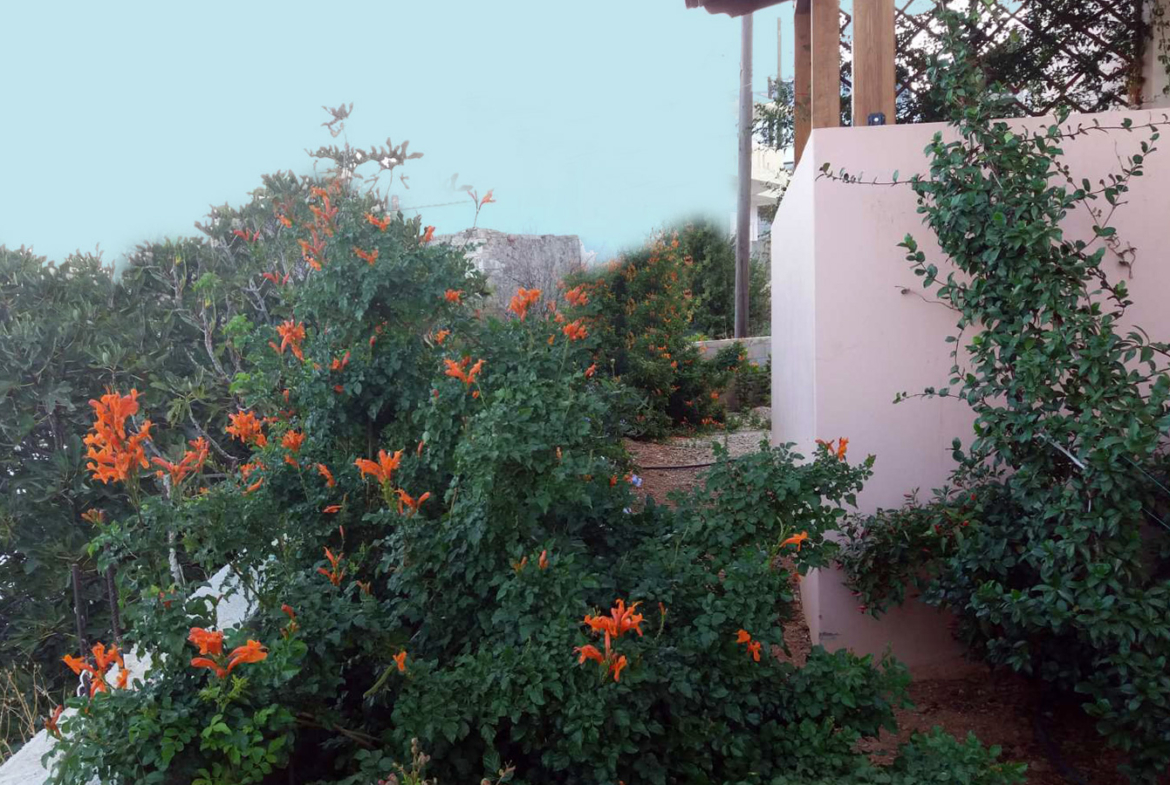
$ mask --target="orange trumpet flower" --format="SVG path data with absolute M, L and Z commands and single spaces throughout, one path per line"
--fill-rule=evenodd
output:
M 392 475 L 399 467 L 404 451 L 399 449 L 392 456 L 384 450 L 379 450 L 377 462 L 366 459 L 356 459 L 355 464 L 359 469 L 363 477 L 368 474 L 374 477 L 382 484 L 389 484 L 392 480 Z

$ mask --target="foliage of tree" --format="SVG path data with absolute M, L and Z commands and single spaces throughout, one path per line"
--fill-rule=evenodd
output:
M 690 326 L 691 331 L 708 339 L 721 339 L 734 337 L 735 289 L 735 257 L 734 240 L 710 221 L 694 220 L 677 228 L 682 256 L 691 258 L 693 265 L 687 268 L 689 286 L 695 299 Z M 770 260 L 755 258 L 751 259 L 749 289 L 749 336 L 762 336 L 770 334 Z
M 58 266 L 26 251 L 0 248 L 0 562 L 0 654 L 26 676 L 39 664 L 51 690 L 71 689 L 55 663 L 81 639 L 109 636 L 115 623 L 110 613 L 111 582 L 86 545 L 96 532 L 89 511 L 100 508 L 115 516 L 125 510 L 121 495 L 86 479 L 87 448 L 83 440 L 93 416 L 89 402 L 111 387 L 141 387 L 144 415 L 177 427 L 172 435 L 158 440 L 157 450 L 215 429 L 227 395 L 227 377 L 212 339 L 233 310 L 246 307 L 240 284 L 246 268 L 227 247 L 214 251 L 193 239 L 140 247 L 119 278 L 94 255 L 75 255 Z
M 922 394 L 964 400 L 975 413 L 974 438 L 966 448 L 955 440 L 955 473 L 931 503 L 882 512 L 849 528 L 853 541 L 842 556 L 853 584 L 874 611 L 902 598 L 904 583 L 918 578 L 926 600 L 958 614 L 960 639 L 987 662 L 1032 676 L 1050 688 L 1053 700 L 1072 700 L 1093 717 L 1108 743 L 1128 753 L 1127 770 L 1135 782 L 1158 782 L 1170 762 L 1170 536 L 1164 436 L 1170 426 L 1170 345 L 1122 325 L 1131 298 L 1125 280 L 1116 280 L 1104 269 L 1105 242 L 1116 233 L 1109 220 L 1143 170 L 1166 117 L 1139 128 L 1127 120 L 1116 129 L 1066 123 L 1067 112 L 1031 131 L 1003 123 L 1003 90 L 984 84 L 969 33 L 975 18 L 943 10 L 949 57 L 936 60 L 929 75 L 950 108 L 950 135 L 937 134 L 929 146 L 930 173 L 909 179 L 925 221 L 954 270 L 945 274 L 909 234 L 902 246 L 925 287 L 957 313 L 949 385 Z M 1116 172 L 1095 184 L 1075 177 L 1062 157 L 1065 143 L 1087 134 L 1139 131 L 1144 135 Z M 1095 217 L 1091 242 L 1066 236 L 1060 222 L 1077 209 Z

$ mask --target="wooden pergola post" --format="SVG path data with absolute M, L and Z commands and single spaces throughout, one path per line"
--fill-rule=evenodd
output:
M 840 126 L 840 0 L 796 0 L 794 18 L 795 30 L 794 135 L 795 161 L 799 163 L 812 129 Z
M 794 58 L 795 62 L 794 75 L 794 162 L 799 163 L 811 131 L 811 19 L 810 0 L 798 0 L 795 4 L 794 24 L 795 32 Z
M 812 128 L 839 127 L 841 110 L 840 25 L 840 0 L 811 0 L 811 112 Z
M 896 111 L 895 56 L 895 13 L 894 0 L 854 0 L 854 15 L 853 125 L 866 126 L 870 117 L 878 113 L 884 114 L 884 124 L 894 124 Z

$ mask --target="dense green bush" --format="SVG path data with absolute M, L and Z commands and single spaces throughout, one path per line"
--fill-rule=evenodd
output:
M 1065 125 L 1066 115 L 1035 130 L 1014 130 L 997 121 L 999 102 L 978 80 L 959 14 L 942 10 L 951 56 L 930 71 L 952 109 L 952 142 L 937 134 L 928 148 L 930 175 L 910 178 L 925 220 L 956 272 L 943 275 L 908 235 L 904 244 L 916 274 L 958 315 L 950 384 L 923 394 L 965 400 L 975 413 L 974 438 L 966 450 L 955 440 L 956 471 L 931 503 L 883 513 L 849 527 L 854 538 L 841 557 L 864 602 L 878 611 L 889 600 L 900 600 L 904 582 L 917 579 L 927 600 L 957 612 L 961 639 L 988 662 L 1031 675 L 1064 695 L 1075 694 L 1109 743 L 1128 753 L 1128 770 L 1135 781 L 1154 782 L 1170 765 L 1170 543 L 1165 522 L 1167 461 L 1161 443 L 1170 424 L 1169 346 L 1120 327 L 1130 301 L 1125 280 L 1113 280 L 1103 267 L 1111 210 L 1120 204 L 1158 137 L 1156 125 L 1148 125 L 1139 152 L 1122 159 L 1122 171 L 1095 184 L 1075 180 L 1062 159 L 1062 144 L 1084 134 L 1136 130 L 1128 120 L 1117 129 Z M 1076 208 L 1089 208 L 1096 220 L 1093 243 L 1067 238 L 1059 227 L 1062 219 Z
M 176 446 L 178 426 L 160 423 L 148 432 L 169 457 L 142 470 L 145 423 L 125 389 L 103 398 L 91 438 L 93 468 L 108 474 L 119 505 L 109 507 L 92 546 L 102 563 L 116 559 L 128 646 L 153 654 L 149 674 L 122 690 L 118 654 L 102 648 L 69 663 L 97 685 L 89 696 L 69 700 L 81 712 L 63 719 L 53 782 L 296 782 L 373 783 L 426 749 L 429 773 L 449 781 L 474 781 L 512 767 L 514 781 L 531 783 L 883 781 L 887 776 L 854 751 L 854 743 L 893 726 L 893 709 L 905 704 L 906 671 L 895 663 L 814 649 L 801 668 L 773 655 L 783 647 L 782 625 L 792 612 L 789 576 L 775 557 L 791 554 L 799 571 L 829 563 L 835 547 L 824 539 L 870 472 L 871 459 L 854 466 L 823 447 L 809 462 L 782 446 L 718 465 L 677 509 L 636 503 L 621 441 L 624 387 L 596 369 L 596 322 L 565 318 L 522 292 L 508 321 L 476 318 L 484 283 L 460 253 L 429 244 L 418 223 L 380 212 L 381 201 L 331 181 L 298 200 L 269 199 L 282 227 L 244 240 L 254 260 L 278 281 L 259 318 L 238 314 L 225 329 L 225 342 L 241 359 L 231 387 L 242 407 L 216 435 L 224 452 Z M 1018 767 L 997 766 L 984 750 L 935 736 L 913 742 L 892 771 L 901 777 L 958 768 L 979 783 L 1018 782 Z M 240 628 L 209 633 L 214 602 L 176 580 L 170 548 L 205 572 L 228 564 L 256 611 Z
M 649 247 L 599 269 L 572 275 L 564 283 L 568 305 L 565 311 L 567 318 L 584 320 L 597 346 L 595 358 L 599 372 L 607 373 L 643 394 L 647 402 L 633 417 L 632 430 L 639 434 L 660 435 L 673 426 L 689 427 L 719 425 L 724 419 L 724 409 L 718 400 L 718 391 L 725 387 L 731 375 L 703 361 L 695 344 L 691 322 L 697 301 L 687 284 L 695 261 L 682 253 L 679 238 L 660 235 L 652 240 Z
M 764 366 L 749 360 L 746 348 L 737 341 L 720 350 L 710 361 L 717 371 L 723 372 L 728 380 L 727 386 L 734 399 L 736 408 L 741 411 L 757 407 L 771 405 L 771 368 L 770 361 Z
M 734 337 L 735 257 L 734 239 L 709 221 L 695 220 L 678 226 L 675 230 L 683 257 L 690 257 L 693 264 L 685 268 L 687 273 L 687 287 L 692 291 L 694 302 L 690 327 L 697 334 L 708 339 L 721 339 Z M 749 288 L 749 336 L 770 335 L 770 271 L 769 260 L 753 257 L 751 261 Z

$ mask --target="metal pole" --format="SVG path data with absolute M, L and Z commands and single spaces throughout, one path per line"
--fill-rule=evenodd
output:
M 739 124 L 738 194 L 736 235 L 735 316 L 734 334 L 736 338 L 747 337 L 749 317 L 750 246 L 751 161 L 753 108 L 752 89 L 752 13 L 742 16 L 741 43 L 741 62 Z
M 122 643 L 120 623 L 120 616 L 115 574 L 115 566 L 109 565 L 106 571 L 106 586 L 110 608 L 112 630 L 116 644 L 121 647 Z
M 777 63 L 776 80 L 779 85 L 783 78 L 782 26 L 782 19 L 778 17 L 777 20 Z
M 75 619 L 80 650 L 83 654 L 87 649 L 87 641 L 85 635 L 85 620 L 81 597 L 81 574 L 79 565 L 74 562 L 71 566 L 71 577 L 73 588 Z

